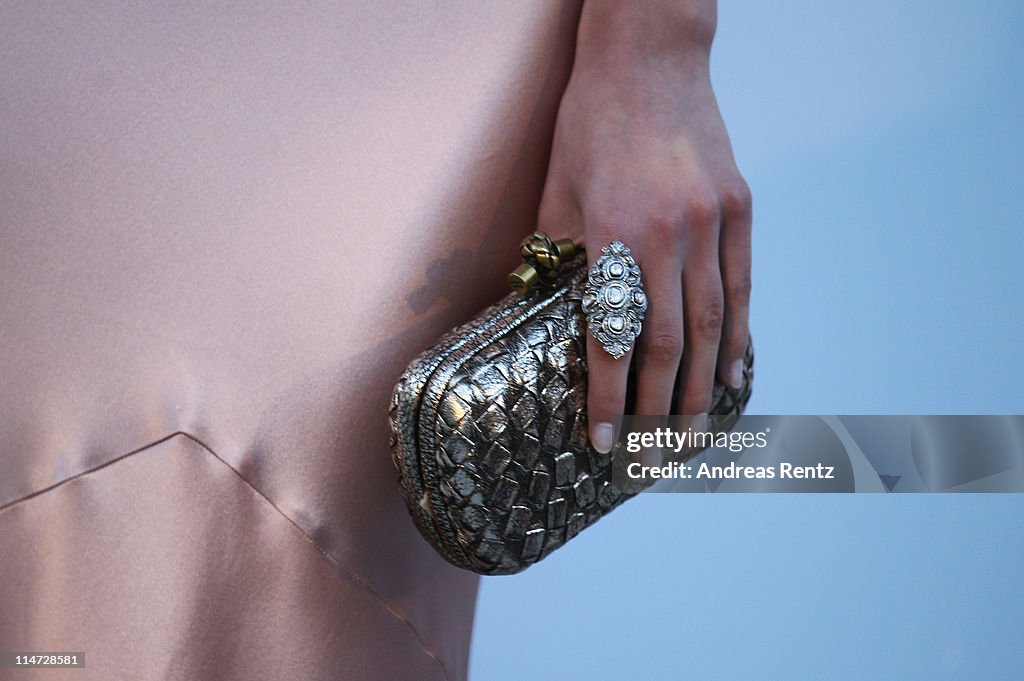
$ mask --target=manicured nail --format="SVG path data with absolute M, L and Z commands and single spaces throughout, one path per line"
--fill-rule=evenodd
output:
M 605 454 L 610 452 L 613 446 L 614 430 L 612 423 L 596 423 L 592 430 L 591 445 L 600 453 Z
M 730 367 L 729 372 L 728 379 L 730 387 L 734 389 L 739 389 L 742 385 L 744 364 L 742 359 L 733 362 Z

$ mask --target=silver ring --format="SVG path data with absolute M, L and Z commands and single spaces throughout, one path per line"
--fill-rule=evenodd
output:
M 601 254 L 590 268 L 583 298 L 583 308 L 591 334 L 613 358 L 618 359 L 631 350 L 634 342 L 641 332 L 642 324 L 648 303 L 642 284 L 642 272 L 627 247 L 620 241 L 616 240 L 602 248 Z

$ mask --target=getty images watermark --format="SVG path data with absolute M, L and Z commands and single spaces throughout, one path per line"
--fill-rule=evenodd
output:
M 654 457 L 640 457 L 625 464 L 627 476 L 633 480 L 686 479 L 722 480 L 727 479 L 834 479 L 835 467 L 819 463 L 812 465 L 797 465 L 787 461 L 764 465 L 742 465 L 733 460 L 723 465 L 714 465 L 706 461 L 690 464 L 671 458 L 710 448 L 715 448 L 737 453 L 753 449 L 767 448 L 771 426 L 756 432 L 736 430 L 715 432 L 695 429 L 689 426 L 684 430 L 675 430 L 671 425 L 647 430 L 633 430 L 625 433 L 625 452 L 634 456 L 653 451 Z
M 744 416 L 734 423 L 713 417 L 707 425 L 693 417 L 654 417 L 626 416 L 616 424 L 616 445 L 613 451 L 613 484 L 624 492 L 713 491 L 858 492 L 991 491 L 1024 491 L 1024 416 Z

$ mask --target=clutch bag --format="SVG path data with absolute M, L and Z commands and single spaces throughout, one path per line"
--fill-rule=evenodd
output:
M 509 277 L 516 291 L 449 332 L 410 363 L 395 385 L 390 405 L 391 449 L 405 503 L 422 536 L 451 564 L 481 574 L 512 574 L 538 562 L 633 495 L 617 488 L 612 481 L 612 454 L 603 454 L 589 446 L 587 432 L 586 322 L 582 304 L 587 275 L 585 254 L 569 240 L 555 242 L 537 232 L 523 243 L 524 264 Z M 734 390 L 716 382 L 708 429 L 725 431 L 735 423 L 749 399 L 753 374 L 753 350 L 748 346 L 742 386 Z

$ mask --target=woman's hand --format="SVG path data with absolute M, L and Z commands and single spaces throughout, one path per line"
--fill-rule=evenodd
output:
M 560 107 L 546 184 L 538 220 L 540 229 L 554 235 L 583 234 L 591 264 L 599 256 L 601 247 L 618 238 L 628 246 L 642 269 L 649 307 L 636 347 L 638 371 L 636 414 L 668 415 L 677 371 L 682 366 L 678 413 L 704 416 L 709 409 L 715 374 L 727 385 L 739 387 L 748 332 L 751 256 L 751 201 L 749 189 L 738 171 L 710 83 L 708 58 L 715 27 L 715 5 L 707 0 L 673 0 L 624 3 L 613 0 L 586 0 L 580 24 L 575 65 Z M 590 439 L 595 448 L 606 453 L 612 447 L 612 418 L 623 413 L 630 353 L 615 361 L 588 333 Z

